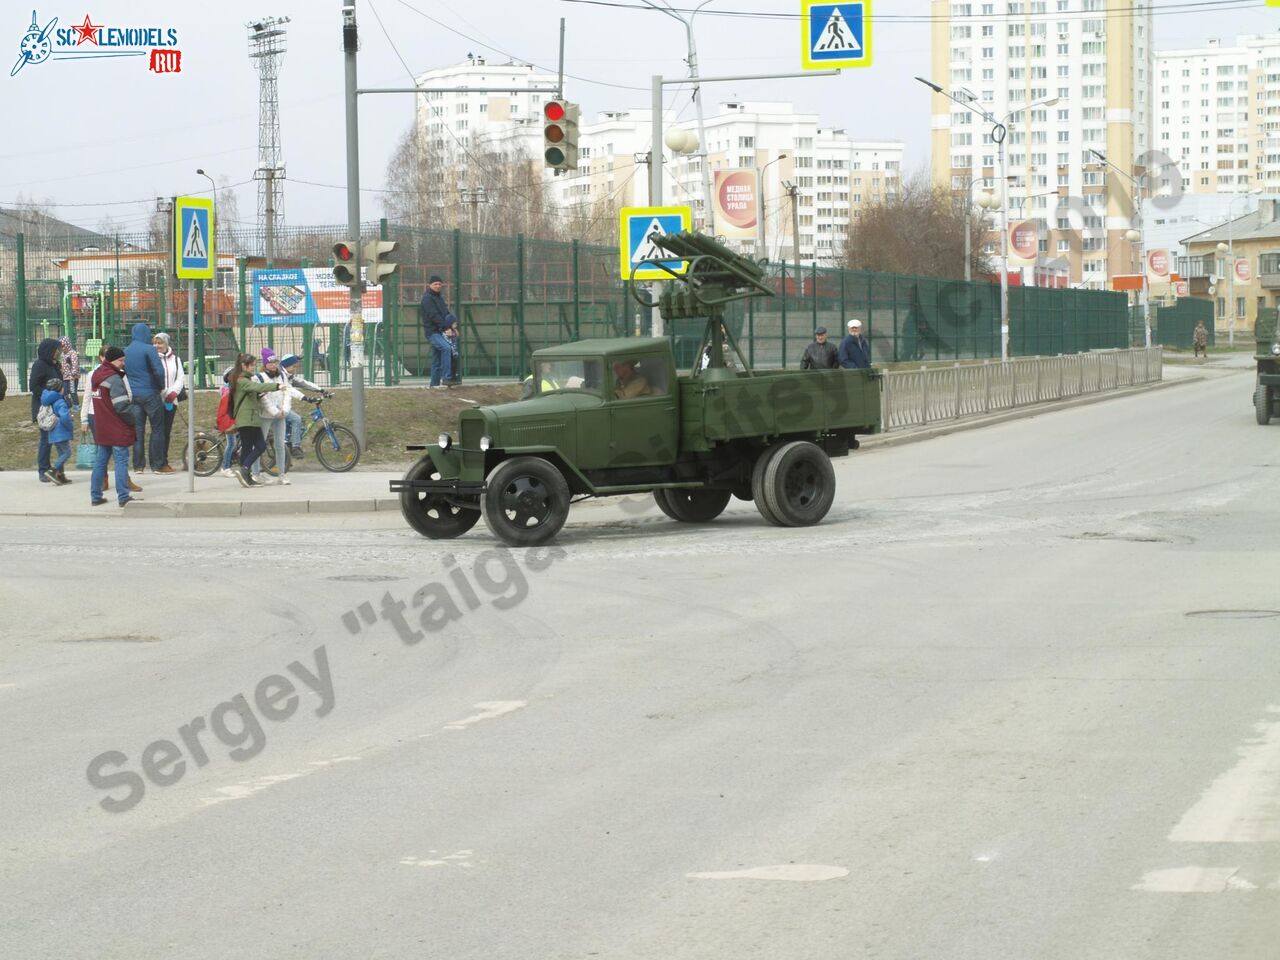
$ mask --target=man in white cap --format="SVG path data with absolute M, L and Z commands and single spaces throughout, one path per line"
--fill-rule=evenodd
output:
M 868 341 L 863 334 L 862 323 L 859 319 L 854 318 L 849 320 L 847 324 L 847 334 L 841 342 L 838 353 L 840 367 L 847 369 L 865 369 L 871 367 L 871 349 Z

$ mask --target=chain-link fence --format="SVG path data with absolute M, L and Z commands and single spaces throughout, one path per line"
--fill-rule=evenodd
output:
M 432 273 L 446 279 L 446 300 L 461 324 L 461 371 L 463 378 L 518 378 L 528 373 L 532 350 L 573 339 L 648 335 L 651 309 L 634 300 L 619 275 L 618 251 L 613 247 L 406 227 L 382 221 L 363 225 L 362 236 L 394 239 L 400 268 L 381 289 L 382 320 L 366 328 L 369 383 L 387 385 L 411 382 L 428 375 L 431 353 L 418 320 L 418 305 Z M 136 321 L 175 334 L 180 355 L 187 355 L 187 287 L 168 276 L 167 238 L 148 234 L 59 236 L 46 230 L 37 235 L 0 235 L 0 365 L 21 390 L 40 339 L 69 335 L 90 369 L 100 344 L 125 344 Z M 1000 355 L 1000 292 L 994 284 L 780 264 L 768 267 L 774 297 L 734 303 L 727 322 L 754 366 L 795 366 L 819 324 L 838 340 L 849 317 L 862 318 L 877 363 L 977 359 Z M 349 232 L 343 225 L 288 228 L 276 232 L 270 258 L 258 248 L 256 231 L 219 230 L 215 280 L 194 284 L 196 348 L 192 372 L 198 384 L 211 384 L 239 350 L 258 352 L 264 347 L 302 357 L 305 376 L 325 386 L 350 383 L 349 330 L 345 322 L 280 325 L 255 325 L 252 278 L 257 268 L 331 267 L 331 246 Z M 1132 341 L 1125 295 L 1110 292 L 1012 287 L 1009 292 L 1010 348 L 1015 356 L 1055 355 L 1131 346 Z M 672 333 L 681 366 L 692 367 L 704 325 L 699 321 L 680 321 Z

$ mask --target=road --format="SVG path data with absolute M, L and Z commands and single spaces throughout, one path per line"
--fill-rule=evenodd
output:
M 0 791 L 0 957 L 34 958 L 763 958 L 1273 960 L 1280 934 L 1280 431 L 1254 425 L 1248 373 L 1217 368 L 1204 381 L 904 446 L 865 451 L 837 465 L 841 489 L 828 522 L 803 531 L 765 528 L 748 503 L 698 530 L 609 505 L 576 512 L 554 552 L 507 552 L 482 528 L 446 546 L 418 539 L 393 516 L 186 521 L 6 521 L 1 524 L 0 728 L 8 733 Z

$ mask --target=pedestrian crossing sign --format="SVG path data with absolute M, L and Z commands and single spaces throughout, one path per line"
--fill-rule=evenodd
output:
M 174 226 L 173 230 L 175 274 L 178 278 L 192 280 L 214 280 L 214 213 L 212 200 L 194 197 L 177 197 L 174 203 Z
M 624 280 L 670 280 L 673 274 L 684 274 L 688 267 L 687 260 L 660 260 L 665 254 L 651 241 L 654 234 L 675 233 L 692 230 L 692 211 L 689 206 L 678 207 L 655 207 L 623 208 L 620 217 L 620 239 L 621 275 Z M 645 261 L 660 261 L 670 272 L 656 265 L 635 266 Z
M 823 2 L 819 0 L 801 0 L 802 54 L 802 66 L 807 69 L 837 69 L 865 67 L 872 65 L 872 37 L 871 0 L 859 0 L 855 2 Z

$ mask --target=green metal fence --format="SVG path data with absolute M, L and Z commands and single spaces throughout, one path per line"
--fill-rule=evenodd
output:
M 1195 325 L 1200 321 L 1204 322 L 1208 335 L 1208 344 L 1212 347 L 1215 343 L 1214 304 L 1210 301 L 1184 297 L 1177 300 L 1176 306 L 1160 306 L 1153 311 L 1153 341 L 1172 347 L 1192 349 Z
M 649 334 L 651 311 L 633 299 L 618 274 L 618 252 L 612 247 L 415 228 L 380 221 L 363 225 L 362 236 L 396 239 L 399 268 L 383 289 L 383 321 L 366 330 L 369 382 L 384 385 L 412 382 L 428 373 L 431 355 L 418 319 L 418 306 L 429 276 L 437 273 L 446 279 L 445 298 L 460 321 L 463 378 L 519 378 L 528 371 L 532 350 L 573 339 Z M 849 317 L 863 319 L 877 363 L 994 357 L 1000 354 L 999 287 L 989 284 L 778 263 L 768 266 L 773 298 L 735 303 L 727 321 L 753 365 L 796 366 L 817 325 L 825 325 L 838 340 Z M 123 344 L 136 321 L 176 334 L 181 356 L 186 354 L 187 289 L 168 278 L 164 240 L 149 234 L 121 234 L 86 243 L 84 237 L 0 237 L 0 363 L 22 390 L 39 340 L 68 333 L 83 355 L 96 342 Z M 196 284 L 196 382 L 211 383 L 239 349 L 257 352 L 264 346 L 303 357 L 306 376 L 328 386 L 350 382 L 348 329 L 344 323 L 279 327 L 253 325 L 252 270 L 263 267 L 327 267 L 332 244 L 349 232 L 342 224 L 281 229 L 269 260 L 251 232 L 220 231 L 216 280 Z M 1012 287 L 1009 300 L 1011 353 L 1019 356 L 1050 355 L 1129 346 L 1131 335 L 1125 295 L 1107 292 Z M 688 321 L 670 330 L 682 366 L 693 365 L 702 322 Z

